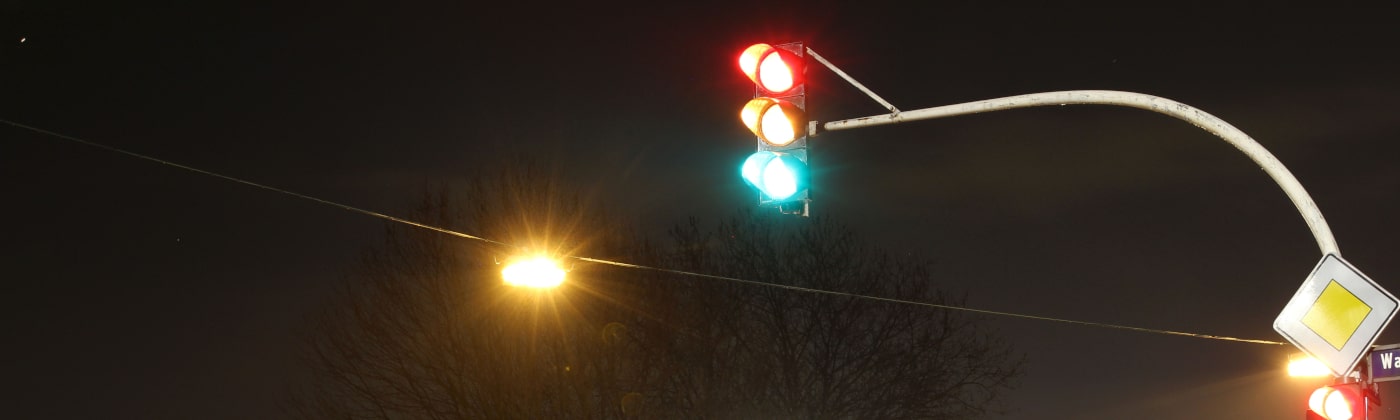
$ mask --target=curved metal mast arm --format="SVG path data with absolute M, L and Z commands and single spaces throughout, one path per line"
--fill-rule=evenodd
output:
M 1243 152 L 1266 172 L 1287 194 L 1306 222 L 1324 256 L 1330 254 L 1340 255 L 1337 243 L 1316 204 L 1302 186 L 1280 161 L 1256 141 L 1232 125 L 1212 115 L 1188 105 L 1160 97 L 1132 92 L 1093 90 L 1078 90 L 1029 94 L 857 118 L 819 124 L 822 130 L 838 130 L 1013 109 L 1041 106 L 1081 104 L 1116 105 L 1142 109 L 1168 115 L 1188 122 L 1221 138 Z

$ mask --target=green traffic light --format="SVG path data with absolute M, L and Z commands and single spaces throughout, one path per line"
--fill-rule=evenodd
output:
M 788 199 L 806 188 L 807 166 L 803 161 L 793 154 L 788 153 L 765 151 L 760 151 L 749 156 L 741 167 L 741 174 L 746 181 L 770 199 L 777 201 Z

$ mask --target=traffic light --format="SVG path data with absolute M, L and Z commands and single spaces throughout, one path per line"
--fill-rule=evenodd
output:
M 805 85 L 805 49 L 802 43 L 774 45 L 761 43 L 750 46 L 741 53 L 738 61 L 740 68 L 755 85 L 754 97 L 740 110 L 740 119 L 757 138 L 757 151 L 744 160 L 740 170 L 743 179 L 760 192 L 760 205 L 775 206 L 785 212 L 806 212 L 806 203 L 809 199 L 806 104 Z M 802 208 L 794 208 L 799 202 Z
M 1309 396 L 1307 419 L 1339 420 L 1364 419 L 1370 402 L 1370 391 L 1360 383 L 1351 383 L 1323 387 L 1316 390 Z
M 757 188 L 769 201 L 776 202 L 788 201 L 792 199 L 800 192 L 805 194 L 807 177 L 807 172 L 805 160 L 805 151 L 779 152 L 761 150 L 749 156 L 741 166 L 741 175 L 749 183 Z M 796 197 L 796 199 L 801 199 L 806 197 Z
M 789 101 L 763 97 L 759 97 L 748 102 L 741 112 L 741 119 L 748 128 L 763 142 L 775 147 L 787 146 L 805 135 L 805 111 Z
M 793 43 L 774 46 L 760 42 L 749 47 L 740 55 L 739 62 L 741 70 L 768 96 L 786 96 L 792 94 L 800 94 L 805 80 L 805 63 L 803 59 L 805 53 L 802 43 Z

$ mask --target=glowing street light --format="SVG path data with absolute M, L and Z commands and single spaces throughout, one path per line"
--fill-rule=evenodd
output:
M 561 284 L 565 277 L 565 270 L 559 267 L 556 261 L 544 256 L 535 256 L 512 259 L 501 272 L 506 284 L 521 287 L 544 288 L 552 288 Z
M 1320 361 L 1303 353 L 1290 354 L 1287 370 L 1290 377 L 1329 377 L 1333 375 L 1330 369 Z

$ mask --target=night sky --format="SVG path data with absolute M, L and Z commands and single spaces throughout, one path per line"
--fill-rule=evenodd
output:
M 0 118 L 238 178 L 388 214 L 406 214 L 432 184 L 524 153 L 579 184 L 592 202 L 622 211 L 654 238 L 691 215 L 709 224 L 757 202 L 736 171 L 755 143 L 736 115 L 753 90 L 734 62 L 749 43 L 802 41 L 903 110 L 1047 91 L 1102 88 L 1147 93 L 1187 103 L 1235 125 L 1274 153 L 1308 189 L 1330 224 L 1345 258 L 1383 286 L 1400 292 L 1397 228 L 1400 184 L 1400 70 L 1394 14 L 1362 9 L 1085 8 L 842 3 L 616 3 L 556 7 L 529 2 L 400 4 L 153 4 L 106 6 L 20 1 L 0 8 Z M 1100 106 L 1068 106 L 1008 111 L 822 134 L 812 139 L 814 214 L 837 218 L 875 245 L 931 259 L 945 290 L 967 294 L 969 306 L 982 309 L 1195 333 L 1283 341 L 1270 324 L 1322 255 L 1298 212 L 1268 176 L 1229 144 L 1183 121 L 1141 110 Z M 0 124 L 0 184 L 5 222 L 0 292 L 2 418 L 277 418 L 279 398 L 302 377 L 294 355 L 304 319 L 384 231 L 379 219 Z M 1029 358 L 1028 372 L 1008 399 L 1011 419 L 1302 418 L 1307 393 L 1321 381 L 1289 379 L 1281 368 L 1294 347 L 1240 343 L 992 316 L 987 323 Z M 884 109 L 815 63 L 809 73 L 809 115 L 820 122 L 880 114 Z M 1400 418 L 1397 384 L 1382 384 L 1381 418 Z M 1400 343 L 1393 327 L 1377 343 Z

